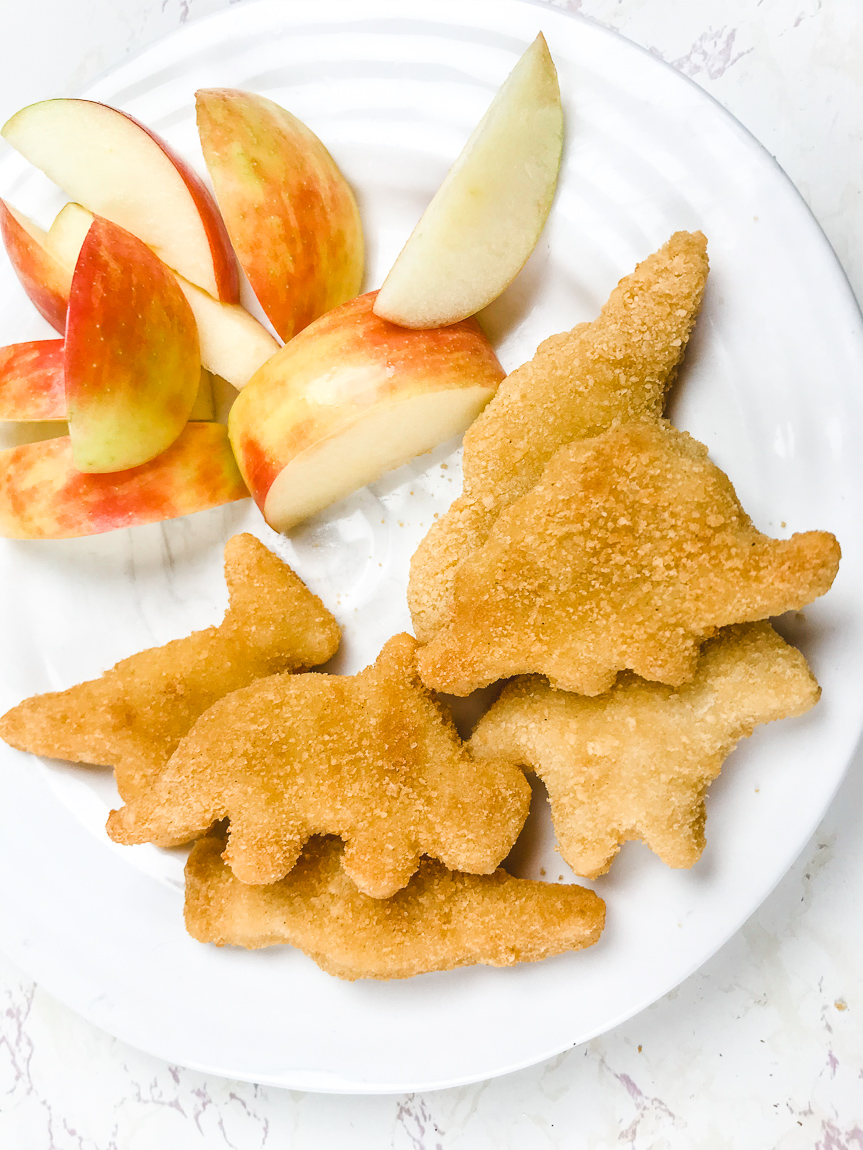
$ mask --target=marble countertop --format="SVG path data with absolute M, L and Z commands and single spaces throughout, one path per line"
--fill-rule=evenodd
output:
M 679 988 L 624 1025 L 548 1062 L 501 1079 L 434 1093 L 386 1097 L 326 1096 L 267 1088 L 194 1072 L 136 1051 L 93 1027 L 40 990 L 8 960 L 0 957 L 0 1146 L 23 1150 L 254 1150 L 350 1147 L 354 1150 L 483 1150 L 627 1146 L 637 1150 L 748 1149 L 862 1150 L 863 1144 L 863 1044 L 861 1040 L 861 787 L 859 750 L 853 767 L 815 837 L 774 892 L 731 941 Z M 694 0 L 557 0 L 551 5 L 591 17 L 650 49 L 701 85 L 742 121 L 779 161 L 808 201 L 845 268 L 859 301 L 863 295 L 863 177 L 860 166 L 863 125 L 863 11 L 856 0 Z M 34 0 L 25 5 L 6 0 L 0 56 L 0 121 L 28 102 L 50 95 L 74 94 L 99 73 L 186 22 L 228 6 L 230 0 Z

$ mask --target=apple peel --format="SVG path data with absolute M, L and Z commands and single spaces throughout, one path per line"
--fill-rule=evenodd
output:
M 14 421 L 43 421 L 64 420 L 66 416 L 66 405 L 63 368 L 64 354 L 63 339 L 34 341 L 14 344 L 0 349 L 0 419 Z
M 156 459 L 128 471 L 99 474 L 80 473 L 74 464 L 69 436 L 27 444 L 0 452 L 0 537 L 18 539 L 60 539 L 97 534 L 121 528 L 172 519 L 245 498 L 249 494 L 238 472 L 224 426 L 217 423 L 189 423 L 174 443 Z
M 349 185 L 320 139 L 290 112 L 263 96 L 233 89 L 203 89 L 196 93 L 197 120 L 203 153 L 235 252 L 265 313 L 282 339 L 288 340 L 314 320 L 360 292 L 364 263 L 364 240 L 358 208 Z
M 176 439 L 188 419 L 199 389 L 201 368 L 197 330 L 193 314 L 172 273 L 142 241 L 104 218 L 96 217 L 88 231 L 75 266 L 67 314 L 64 370 L 69 429 L 77 470 L 89 472 L 114 472 L 136 467 L 156 457 Z
M 12 267 L 26 293 L 44 319 L 61 334 L 65 331 L 65 319 L 73 265 L 67 268 L 49 250 L 47 233 L 33 221 L 0 199 L 0 230 Z

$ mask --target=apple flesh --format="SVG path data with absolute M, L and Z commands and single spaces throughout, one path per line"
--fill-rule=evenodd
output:
M 45 231 L 27 217 L 17 211 L 4 201 L 0 199 L 0 232 L 14 270 L 25 291 L 45 320 L 60 333 L 64 332 L 66 309 L 73 267 L 67 267 L 50 252 Z
M 180 434 L 189 417 L 199 388 L 201 367 L 194 316 L 173 275 L 142 241 L 104 218 L 95 218 L 82 245 L 72 280 L 67 315 L 64 367 L 67 414 L 75 466 L 81 472 L 112 472 L 137 467 L 163 452 Z
M 169 266 L 218 299 L 235 304 L 239 298 L 238 268 L 225 227 L 213 198 L 197 174 L 164 140 L 126 113 L 92 100 L 57 98 L 29 105 L 10 118 L 0 132 L 10 145 L 60 186 L 74 200 L 138 236 Z
M 66 416 L 66 403 L 64 381 L 64 353 L 63 340 L 57 339 L 21 343 L 0 348 L 0 419 L 16 421 L 41 421 L 64 420 Z
M 561 159 L 563 135 L 563 116 L 556 70 L 541 33 L 520 59 L 488 109 L 406 243 L 379 292 L 375 310 L 379 316 L 407 327 L 422 328 L 450 324 L 476 312 L 498 297 L 518 273 L 534 249 L 551 208 Z
M 232 89 L 204 89 L 196 94 L 198 127 L 204 156 L 235 252 L 264 311 L 283 340 L 289 340 L 316 318 L 358 294 L 363 276 L 364 246 L 361 224 L 355 199 L 344 177 L 318 137 L 292 114 L 265 97 Z
M 12 241 L 7 240 L 7 248 L 18 276 L 33 302 L 58 331 L 65 332 L 65 315 L 72 275 L 84 239 L 94 218 L 93 214 L 76 203 L 65 204 L 47 232 L 0 200 L 0 223 L 5 229 L 3 207 L 11 221 Z M 181 276 L 174 273 L 196 319 L 203 366 L 239 390 L 280 345 L 274 337 L 240 305 L 220 302 Z
M 0 451 L 0 536 L 9 539 L 59 539 L 88 535 L 179 517 L 245 498 L 248 494 L 239 473 L 223 425 L 215 423 L 189 423 L 176 441 L 159 457 L 134 469 L 108 474 L 81 474 L 75 466 L 69 437 L 46 440 Z
M 378 318 L 373 311 L 375 292 L 350 300 L 313 323 L 283 347 L 251 380 L 234 404 L 229 417 L 229 433 L 242 475 L 270 527 L 283 532 L 316 512 L 447 439 L 463 432 L 493 395 L 505 373 L 475 319 L 441 329 L 410 331 Z

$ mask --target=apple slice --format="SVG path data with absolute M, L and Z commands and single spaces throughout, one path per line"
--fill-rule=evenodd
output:
M 85 472 L 113 472 L 135 467 L 156 457 L 177 438 L 188 419 L 199 387 L 201 364 L 194 316 L 173 275 L 142 241 L 104 218 L 95 218 L 82 245 L 73 277 L 67 314 L 64 371 L 69 428 L 76 468 Z
M 174 274 L 194 314 L 198 329 L 202 365 L 239 390 L 255 372 L 280 346 L 271 334 L 240 305 L 220 302 L 180 275 Z M 94 216 L 79 204 L 69 203 L 61 209 L 47 233 L 47 249 L 63 267 L 74 268 L 80 249 Z
M 69 437 L 46 440 L 0 451 L 0 537 L 19 539 L 60 539 L 101 533 L 117 529 L 175 518 L 245 498 L 248 494 L 237 469 L 224 426 L 216 423 L 189 423 L 169 449 L 150 462 L 130 470 L 108 474 L 83 474 L 75 468 Z
M 73 267 L 65 267 L 47 248 L 47 233 L 30 219 L 17 211 L 4 201 L 0 199 L 0 232 L 15 273 L 36 308 L 49 324 L 62 333 L 65 329 L 65 315 Z
M 198 127 L 204 156 L 234 248 L 260 304 L 281 338 L 288 340 L 315 319 L 359 293 L 363 274 L 364 248 L 361 224 L 355 199 L 342 174 L 318 137 L 292 114 L 265 97 L 232 89 L 203 89 L 196 94 Z
M 376 292 L 355 298 L 314 322 L 270 359 L 242 391 L 229 414 L 229 434 L 243 477 L 269 525 L 280 532 L 467 428 L 494 393 L 505 373 L 475 319 L 441 329 L 411 332 L 377 317 L 372 310 Z
M 126 113 L 92 100 L 57 98 L 27 106 L 9 119 L 0 134 L 17 150 L 75 200 L 133 233 L 154 249 L 165 263 L 217 298 L 232 303 L 239 301 L 238 269 L 225 227 L 213 198 L 197 174 L 164 140 Z
M 424 328 L 450 324 L 473 314 L 502 294 L 532 253 L 551 208 L 562 152 L 563 116 L 556 70 L 541 33 L 514 67 L 412 233 L 381 288 L 375 308 L 377 315 L 407 327 Z
M 0 348 L 0 420 L 40 421 L 63 420 L 67 417 L 63 367 L 64 359 L 63 340 L 58 339 L 20 343 Z
M 64 340 L 48 340 L 23 343 L 0 348 L 0 420 L 22 422 L 66 421 L 67 416 L 64 365 Z M 213 376 L 202 368 L 198 391 L 189 417 L 190 421 L 210 421 L 215 419 L 215 403 L 213 391 Z

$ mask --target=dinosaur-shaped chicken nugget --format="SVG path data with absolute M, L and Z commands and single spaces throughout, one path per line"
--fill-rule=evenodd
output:
M 629 669 L 650 680 L 679 685 L 693 677 L 700 644 L 721 626 L 759 620 L 804 606 L 828 590 L 838 569 L 839 547 L 833 535 L 812 530 L 778 542 L 758 532 L 740 506 L 729 479 L 707 458 L 706 448 L 663 421 L 629 424 L 560 449 L 533 490 L 501 514 L 485 545 L 456 573 L 452 619 L 419 654 L 421 678 L 431 688 L 459 695 L 518 674 L 540 673 L 561 689 L 594 696 L 610 689 L 619 670 Z
M 126 801 L 149 787 L 193 724 L 216 700 L 264 675 L 320 665 L 334 655 L 339 643 L 339 628 L 331 615 L 291 569 L 251 535 L 241 534 L 230 539 L 225 548 L 225 574 L 231 602 L 221 624 L 126 658 L 99 678 L 65 690 L 36 696 L 21 703 L 0 719 L 0 736 L 12 746 L 43 756 L 114 767 L 121 797 Z
M 376 663 L 352 677 L 317 674 L 275 676 L 262 680 L 217 702 L 186 736 L 154 786 L 108 819 L 109 834 L 122 843 L 186 841 L 200 836 L 216 819 L 231 818 L 226 860 L 243 883 L 273 883 L 289 872 L 312 834 L 337 834 L 345 840 L 344 867 L 360 889 L 373 897 L 386 898 L 407 883 L 425 853 L 456 870 L 490 874 L 511 849 L 527 815 L 530 790 L 518 767 L 492 760 L 478 764 L 469 756 L 437 701 L 419 680 L 415 664 L 416 640 L 400 634 L 387 642 Z
M 500 512 L 531 489 L 558 448 L 576 439 L 593 436 L 621 422 L 662 414 L 666 395 L 683 355 L 702 300 L 708 269 L 704 234 L 677 232 L 616 286 L 597 319 L 543 341 L 533 359 L 511 373 L 464 437 L 464 492 L 431 528 L 412 559 L 408 599 L 417 638 L 428 642 L 450 616 L 453 576 L 460 565 L 484 543 Z
M 599 938 L 604 922 L 604 903 L 594 892 L 576 885 L 560 885 L 513 878 L 501 870 L 482 876 L 450 872 L 440 864 L 424 858 L 408 886 L 389 899 L 374 899 L 359 891 L 341 866 L 342 845 L 336 839 L 311 841 L 288 877 L 272 885 L 252 886 L 239 882 L 220 858 L 224 843 L 210 836 L 196 843 L 187 863 L 185 916 L 188 932 L 199 941 L 258 948 L 286 942 L 304 951 L 329 973 L 348 980 L 361 978 L 392 979 L 479 963 L 503 967 L 589 946 Z
M 728 628 L 706 644 L 693 682 L 676 689 L 623 674 L 609 693 L 592 699 L 554 690 L 540 677 L 513 680 L 479 724 L 469 745 L 476 755 L 502 756 L 533 768 L 546 784 L 561 854 L 576 873 L 591 878 L 605 872 L 625 839 L 641 839 L 671 867 L 691 867 L 704 849 L 705 792 L 738 740 L 750 735 L 757 724 L 804 713 L 816 703 L 820 692 L 801 654 L 786 644 L 766 622 Z

